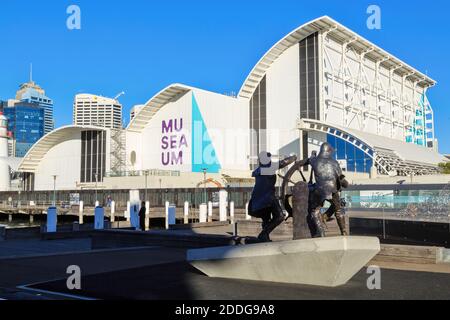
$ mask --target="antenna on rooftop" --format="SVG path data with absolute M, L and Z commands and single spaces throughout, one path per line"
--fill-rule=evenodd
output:
M 125 91 L 124 93 L 123 91 L 117 95 L 114 99 L 114 100 L 118 100 L 119 97 L 123 95 L 125 95 Z
M 33 65 L 34 64 L 30 63 L 30 82 L 33 82 L 32 77 L 33 79 Z

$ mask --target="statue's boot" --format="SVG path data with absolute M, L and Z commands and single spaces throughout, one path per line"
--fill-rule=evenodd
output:
M 322 222 L 325 224 L 334 220 L 333 217 L 335 213 L 336 209 L 336 207 L 332 204 L 328 210 L 323 214 L 322 215 Z
M 269 234 L 264 230 L 259 234 L 258 239 L 261 242 L 271 242 L 271 240 Z
M 321 212 L 320 208 L 318 208 L 313 211 L 311 215 L 312 219 L 312 221 L 314 224 L 316 231 L 314 237 L 315 238 L 324 238 L 325 236 L 325 230 L 321 220 Z
M 338 210 L 336 213 L 336 217 L 339 228 L 341 232 L 342 236 L 348 236 L 347 230 L 346 227 L 346 221 L 345 216 L 342 211 L 343 210 Z
M 274 208 L 272 212 L 273 217 L 269 222 L 264 224 L 263 226 L 263 230 L 259 236 L 258 237 L 259 240 L 265 242 L 270 242 L 270 234 L 280 225 L 285 221 L 286 217 L 281 207 L 282 206 L 274 206 Z

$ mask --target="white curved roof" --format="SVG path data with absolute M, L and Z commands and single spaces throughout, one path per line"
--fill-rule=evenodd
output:
M 22 160 L 17 171 L 22 172 L 35 172 L 38 166 L 47 153 L 52 147 L 70 137 L 75 133 L 80 132 L 87 130 L 91 130 L 104 131 L 109 130 L 104 128 L 92 126 L 66 126 L 57 129 L 51 132 L 40 139 L 28 152 Z
M 294 30 L 276 44 L 264 55 L 251 72 L 245 81 L 239 93 L 239 97 L 250 99 L 258 85 L 272 64 L 289 48 L 297 44 L 303 39 L 316 32 L 324 32 L 329 31 L 329 37 L 334 39 L 341 43 L 352 41 L 349 46 L 360 52 L 373 50 L 365 55 L 367 58 L 375 61 L 386 60 L 381 64 L 388 68 L 398 68 L 395 72 L 401 75 L 407 75 L 420 83 L 417 84 L 427 87 L 435 86 L 436 82 L 427 76 L 413 68 L 369 41 L 327 16 L 323 16 L 307 23 Z
M 180 84 L 172 84 L 165 88 L 150 99 L 138 113 L 130 123 L 127 129 L 128 131 L 141 132 L 156 114 L 168 103 L 173 102 L 177 100 L 185 94 L 194 88 L 184 85 Z
M 312 129 L 316 131 L 317 125 L 324 128 L 333 128 L 353 136 L 374 150 L 387 150 L 395 153 L 403 161 L 427 165 L 436 165 L 445 161 L 445 157 L 433 150 L 424 147 L 394 139 L 361 131 L 348 128 L 343 128 L 334 124 L 324 123 L 320 121 L 308 119 L 299 120 L 299 128 L 306 130 Z

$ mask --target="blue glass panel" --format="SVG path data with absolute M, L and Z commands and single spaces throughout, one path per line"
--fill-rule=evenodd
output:
M 346 150 L 346 155 L 348 160 L 355 160 L 356 158 L 355 149 L 356 149 L 354 145 L 350 144 L 347 143 Z
M 342 140 L 338 138 L 337 141 L 337 146 L 336 150 L 337 158 L 340 159 L 346 159 L 346 143 Z
M 372 159 L 368 159 L 367 161 L 366 159 L 366 165 L 369 169 L 369 173 L 370 171 L 370 169 L 373 165 L 373 160 Z
M 354 172 L 369 173 L 373 164 L 372 158 L 374 153 L 372 149 L 367 146 L 362 144 L 358 140 L 359 146 L 364 147 L 367 153 L 361 150 L 352 143 L 349 143 L 341 139 L 328 134 L 327 137 L 327 141 L 332 145 L 336 152 L 336 158 L 339 160 L 347 160 L 347 172 Z
M 327 141 L 334 149 L 335 150 L 337 149 L 336 138 L 336 137 L 330 134 L 328 134 L 327 137 Z M 337 154 L 335 151 L 334 158 L 337 159 Z
M 353 160 L 349 161 L 347 161 L 347 171 L 350 172 L 355 172 L 355 161 Z
M 365 153 L 362 151 L 358 149 L 357 149 L 355 153 L 356 153 L 356 160 L 364 160 L 365 156 Z
M 336 148 L 336 139 L 333 135 L 329 134 L 327 136 L 327 141 L 335 150 Z
M 364 164 L 364 160 L 357 160 L 356 163 L 356 171 L 361 173 L 365 172 Z

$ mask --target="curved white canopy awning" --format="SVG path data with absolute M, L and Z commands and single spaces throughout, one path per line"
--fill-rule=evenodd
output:
M 239 93 L 239 97 L 250 99 L 258 85 L 270 67 L 285 51 L 313 33 L 320 32 L 328 32 L 328 36 L 341 43 L 349 42 L 349 46 L 360 52 L 367 52 L 366 57 L 374 61 L 384 61 L 380 64 L 390 69 L 395 67 L 397 73 L 403 76 L 407 76 L 411 79 L 418 82 L 418 84 L 427 87 L 435 86 L 436 82 L 432 79 L 387 52 L 334 20 L 327 16 L 313 20 L 301 26 L 290 33 L 273 46 L 261 59 L 256 65 L 245 81 Z
M 83 131 L 89 130 L 104 131 L 109 130 L 104 128 L 93 126 L 66 126 L 55 130 L 46 135 L 37 142 L 28 152 L 22 160 L 17 171 L 22 172 L 35 172 L 41 161 L 52 147 L 63 141 L 77 132 L 81 133 Z
M 137 132 L 141 132 L 156 114 L 168 103 L 173 102 L 177 100 L 185 94 L 194 88 L 184 85 L 180 84 L 172 84 L 161 91 L 151 98 L 138 113 L 130 123 L 127 129 L 129 131 Z
M 428 148 L 405 142 L 348 128 L 344 128 L 331 124 L 324 123 L 320 121 L 308 119 L 301 119 L 298 124 L 298 129 L 306 131 L 314 131 L 332 134 L 354 145 L 366 153 L 371 149 L 376 155 L 375 161 L 389 173 L 388 167 L 401 171 L 414 172 L 420 174 L 433 172 L 437 170 L 438 163 L 445 162 L 445 157 L 441 155 L 437 152 Z

